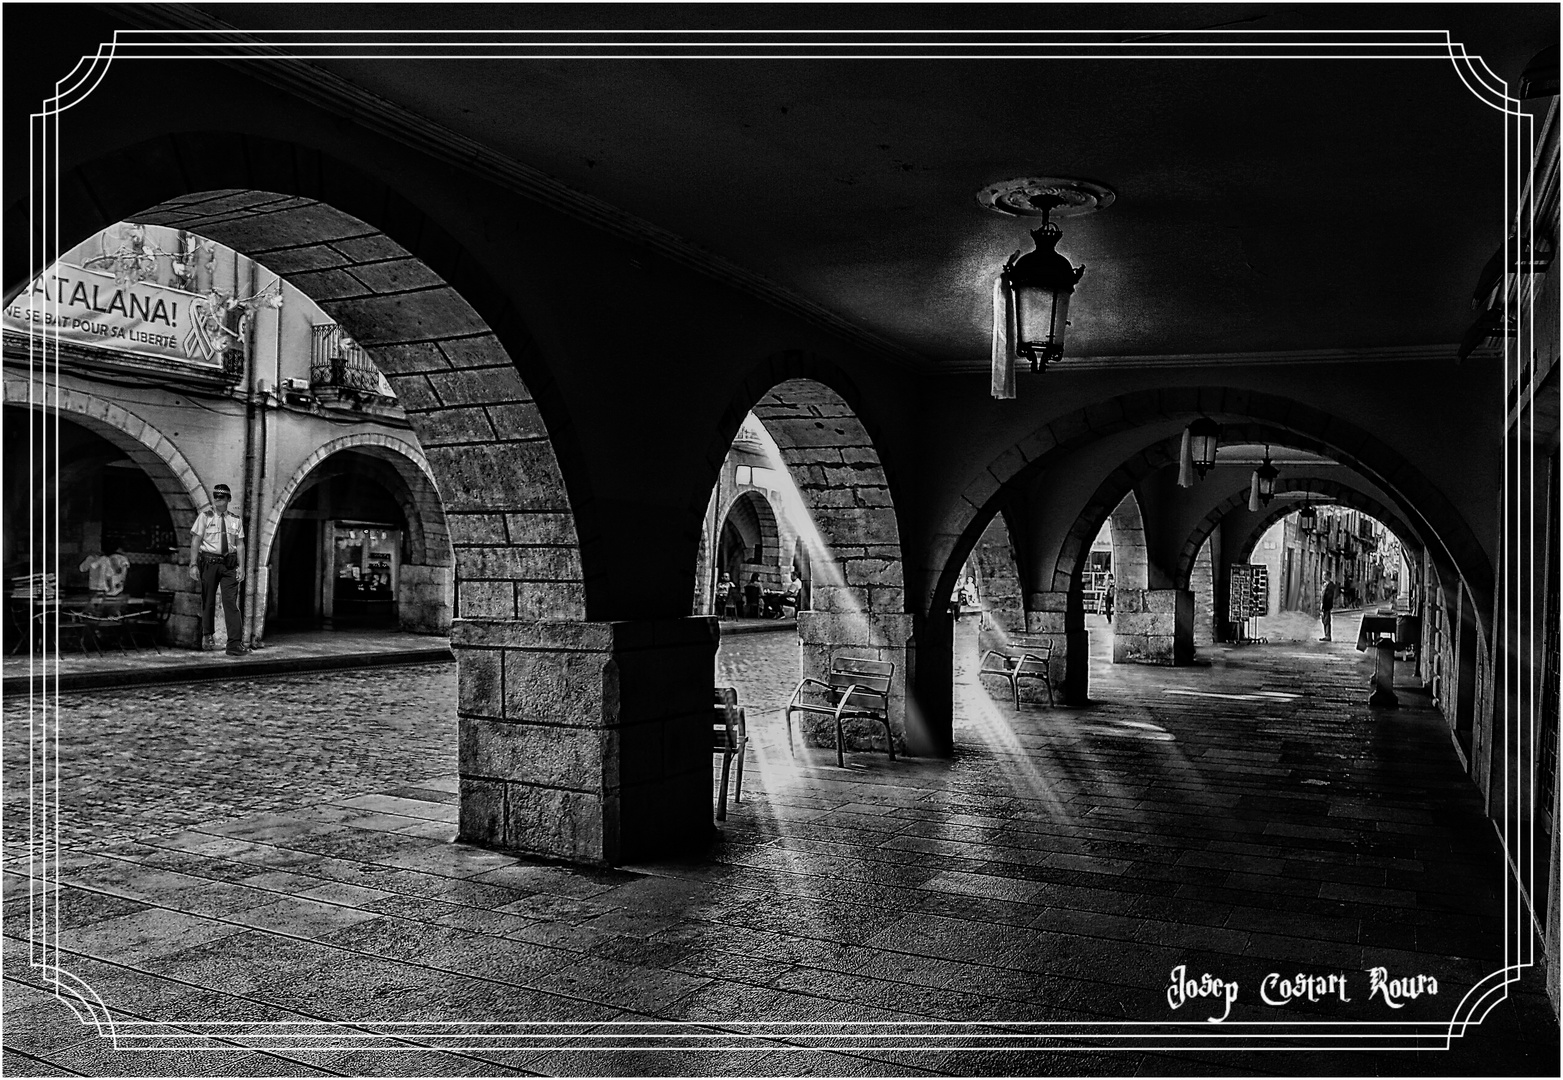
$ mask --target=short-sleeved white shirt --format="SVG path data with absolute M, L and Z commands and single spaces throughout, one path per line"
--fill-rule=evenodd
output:
M 116 553 L 112 555 L 103 555 L 91 556 L 81 564 L 80 569 L 89 572 L 89 589 L 94 592 L 101 593 L 111 597 L 122 594 L 130 562 L 123 554 Z
M 200 512 L 191 528 L 191 534 L 201 538 L 200 551 L 215 554 L 221 553 L 221 529 L 225 524 L 228 538 L 228 548 L 231 552 L 236 549 L 237 542 L 244 539 L 242 523 L 238 515 L 231 512 L 219 516 L 215 509 L 209 508 Z

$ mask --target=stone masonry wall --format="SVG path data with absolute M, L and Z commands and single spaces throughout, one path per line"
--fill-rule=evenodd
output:
M 899 751 L 905 739 L 906 643 L 911 634 L 911 618 L 906 613 L 898 525 L 883 468 L 866 430 L 848 405 L 828 387 L 806 380 L 788 380 L 775 387 L 752 409 L 775 440 L 825 549 L 809 551 L 812 571 L 811 612 L 799 613 L 803 676 L 824 678 L 834 653 L 892 661 L 896 666 L 891 688 L 892 716 Z M 883 729 L 864 721 L 848 735 L 848 745 L 859 749 L 884 741 Z M 834 727 L 810 724 L 805 737 L 813 745 L 834 745 Z
M 1189 590 L 1144 590 L 1119 588 L 1117 595 L 1114 625 L 1113 661 L 1171 665 L 1191 662 L 1193 653 L 1193 593 Z
M 1208 539 L 1201 547 L 1192 569 L 1190 586 L 1193 597 L 1193 613 L 1192 642 L 1195 647 L 1213 645 L 1215 640 L 1214 627 L 1214 572 L 1211 553 L 1211 544 Z M 1270 587 L 1272 596 L 1279 583 L 1278 576 L 1272 578 Z
M 803 675 L 822 679 L 829 671 L 832 658 L 842 656 L 890 662 L 895 665 L 889 701 L 891 729 L 898 755 L 906 751 L 906 693 L 907 641 L 911 634 L 911 615 L 883 613 L 801 611 L 798 616 L 798 628 L 802 649 Z M 858 750 L 886 750 L 884 727 L 874 721 L 861 720 L 844 726 L 844 748 Z M 835 736 L 834 722 L 827 717 L 793 714 L 794 731 L 801 734 L 806 745 L 834 746 Z
M 648 622 L 585 623 L 458 620 L 451 629 L 459 664 L 460 840 L 549 857 L 606 864 L 661 855 L 708 841 L 712 824 L 710 736 L 711 681 L 717 637 L 714 618 L 699 617 Z
M 994 626 L 1006 632 L 1016 632 L 1025 630 L 1025 614 L 1017 561 L 1003 516 L 999 514 L 994 517 L 982 534 L 973 555 L 982 576 L 981 601 Z
M 1070 705 L 1084 705 L 1088 699 L 1089 641 L 1079 595 L 1075 596 L 1072 609 L 1070 593 L 1062 591 L 1029 593 L 1026 600 L 1026 629 L 1028 633 L 1043 636 L 1051 641 L 1050 672 L 1057 698 Z M 1021 698 L 1022 702 L 1045 700 L 1046 689 L 1036 688 L 1029 695 L 1023 687 Z
M 403 564 L 399 569 L 398 592 L 398 616 L 401 629 L 405 631 L 430 634 L 447 634 L 451 625 L 452 571 L 450 567 L 412 564 Z

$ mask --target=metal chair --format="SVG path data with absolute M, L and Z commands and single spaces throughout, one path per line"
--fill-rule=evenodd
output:
M 74 644 L 80 651 L 83 657 L 87 657 L 88 631 L 78 612 L 66 610 L 47 610 L 35 616 L 37 639 L 40 651 L 56 645 L 56 656 L 63 655 L 69 645 Z
M 735 757 L 737 762 L 734 802 L 741 802 L 741 789 L 747 734 L 744 710 L 737 705 L 737 693 L 733 687 L 721 687 L 714 690 L 714 711 L 712 729 L 714 753 L 722 755 L 722 771 L 719 800 L 716 816 L 717 820 L 725 820 L 730 768 Z
M 84 626 L 86 636 L 101 657 L 104 653 L 104 642 L 114 645 L 123 656 L 125 652 L 123 643 L 124 617 L 118 616 L 104 616 L 83 612 L 77 616 Z
M 890 761 L 895 760 L 893 731 L 889 715 L 889 691 L 895 668 L 894 663 L 851 657 L 833 657 L 826 681 L 806 676 L 798 685 L 786 709 L 789 751 L 793 753 L 792 713 L 799 712 L 831 716 L 834 721 L 838 766 L 844 766 L 843 741 L 843 725 L 846 720 L 869 719 L 885 726 Z
M 143 640 L 152 647 L 157 654 L 161 655 L 159 644 L 164 635 L 166 623 L 172 611 L 173 593 L 160 592 L 153 594 L 154 605 L 123 617 L 124 636 L 129 639 L 133 648 L 138 647 Z
M 987 650 L 983 657 L 978 674 L 997 676 L 1005 679 L 1011 686 L 1015 709 L 1020 708 L 1019 685 L 1022 680 L 1040 681 L 1047 687 L 1049 708 L 1054 702 L 1050 671 L 1052 639 L 1016 634 L 1003 646 Z

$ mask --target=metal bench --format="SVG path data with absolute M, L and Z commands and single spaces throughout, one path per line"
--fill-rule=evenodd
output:
M 1021 680 L 1040 681 L 1047 687 L 1049 708 L 1054 702 L 1050 671 L 1052 640 L 1047 638 L 1018 634 L 1001 646 L 985 651 L 978 674 L 996 676 L 1005 679 L 1011 687 L 1015 708 L 1020 708 L 1019 687 Z
M 895 668 L 894 663 L 851 657 L 833 657 L 826 681 L 807 677 L 800 682 L 786 709 L 789 752 L 793 752 L 792 714 L 798 712 L 831 716 L 834 722 L 838 765 L 844 766 L 843 743 L 843 723 L 848 720 L 869 719 L 885 725 L 890 760 L 894 761 L 894 737 L 889 716 L 889 691 Z
M 747 735 L 744 710 L 737 705 L 737 693 L 733 687 L 719 687 L 714 690 L 713 741 L 713 752 L 722 755 L 722 771 L 719 801 L 716 818 L 725 821 L 729 774 L 733 759 L 737 759 L 736 782 L 734 788 L 734 802 L 741 802 L 741 787 Z

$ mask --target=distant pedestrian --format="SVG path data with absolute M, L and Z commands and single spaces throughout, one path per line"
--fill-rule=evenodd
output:
M 735 586 L 728 573 L 723 572 L 716 587 L 716 605 L 719 618 L 725 618 L 727 608 L 732 598 L 732 594 Z
M 1337 586 L 1329 574 L 1325 574 L 1320 604 L 1320 615 L 1324 636 L 1319 640 L 1328 642 L 1333 640 L 1332 635 L 1332 611 L 1335 605 L 1338 594 Z
M 1106 579 L 1103 600 L 1103 605 L 1106 621 L 1111 623 L 1114 611 L 1115 597 L 1115 578 L 1110 572 Z
M 238 605 L 239 585 L 244 580 L 243 559 L 244 534 L 241 520 L 230 512 L 231 492 L 227 485 L 218 483 L 213 490 L 213 507 L 201 511 L 191 528 L 191 577 L 200 582 L 202 589 L 202 649 L 211 649 L 214 631 L 216 598 L 220 591 L 228 639 L 226 652 L 232 656 L 244 655 L 248 650 L 243 642 L 242 619 Z

